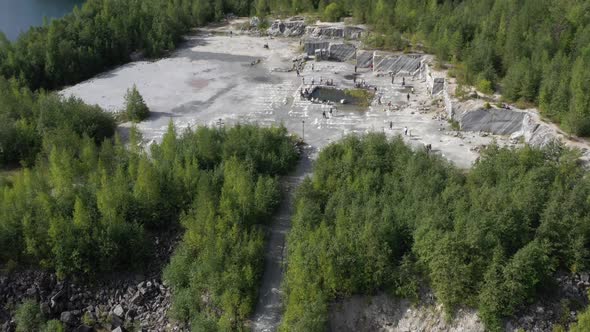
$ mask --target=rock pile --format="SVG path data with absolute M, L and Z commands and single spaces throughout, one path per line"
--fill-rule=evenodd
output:
M 108 282 L 92 287 L 66 281 L 62 282 L 57 280 L 54 274 L 36 271 L 29 272 L 0 277 L 0 303 L 4 304 L 2 308 L 16 306 L 22 299 L 29 298 L 38 301 L 41 311 L 45 317 L 62 320 L 68 331 L 92 331 L 96 328 L 111 330 L 136 330 L 147 331 L 182 330 L 181 326 L 171 324 L 167 317 L 167 313 L 171 305 L 171 291 L 160 279 L 150 279 L 137 282 L 141 277 Z M 2 311 L 0 317 L 2 331 L 14 331 L 15 325 L 8 312 Z
M 171 321 L 166 315 L 171 306 L 171 290 L 161 279 L 161 273 L 180 238 L 176 230 L 172 230 L 167 234 L 161 234 L 162 238 L 154 237 L 156 251 L 144 274 L 139 275 L 127 273 L 110 276 L 102 276 L 100 280 L 95 282 L 77 282 L 69 280 L 60 281 L 54 273 L 32 270 L 18 271 L 8 274 L 0 274 L 0 332 L 14 332 L 16 325 L 9 308 L 14 308 L 25 299 L 32 299 L 39 303 L 40 310 L 47 319 L 57 319 L 64 323 L 67 331 L 138 331 L 183 331 L 187 328 Z

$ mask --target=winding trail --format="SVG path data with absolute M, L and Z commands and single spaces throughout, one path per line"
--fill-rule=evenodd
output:
M 288 176 L 283 177 L 282 184 L 284 196 L 282 202 L 275 215 L 273 224 L 271 226 L 269 238 L 265 252 L 265 259 L 264 272 L 261 285 L 259 291 L 259 298 L 253 318 L 253 331 L 268 332 L 277 330 L 282 314 L 282 296 L 280 288 L 284 273 L 284 264 L 286 260 L 286 237 L 291 225 L 291 219 L 294 212 L 294 201 L 296 189 L 306 176 L 311 175 L 312 165 L 312 161 L 308 152 L 304 150 L 298 163 L 295 170 Z

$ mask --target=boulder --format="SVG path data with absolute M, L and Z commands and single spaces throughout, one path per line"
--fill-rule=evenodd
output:
M 112 329 L 113 328 L 119 327 L 123 325 L 123 320 L 122 318 L 115 315 L 111 315 L 111 319 L 110 320 Z
M 73 331 L 78 332 L 92 332 L 93 330 L 93 328 L 89 326 L 85 325 L 80 325 Z
M 61 313 L 60 317 L 60 321 L 67 325 L 69 325 L 73 324 L 74 320 L 74 315 L 69 311 L 65 311 Z
M 142 294 L 141 290 L 138 290 L 135 294 L 131 299 L 131 303 L 137 305 L 141 305 L 143 302 L 143 295 L 145 292 L 145 290 Z
M 118 306 L 117 304 L 113 310 L 113 314 L 119 317 L 124 317 L 124 310 L 120 303 Z
M 41 303 L 40 304 L 40 310 L 43 315 L 48 316 L 51 314 L 51 310 L 50 306 L 48 302 L 43 302 Z

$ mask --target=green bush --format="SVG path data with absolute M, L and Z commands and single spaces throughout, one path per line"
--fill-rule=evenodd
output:
M 344 16 L 345 15 L 345 11 L 341 4 L 338 2 L 333 2 L 328 5 L 324 10 L 323 16 L 322 17 L 324 21 L 332 22 L 336 22 L 340 20 L 340 18 Z
M 36 301 L 32 300 L 25 300 L 18 306 L 15 313 L 14 318 L 16 322 L 16 332 L 26 332 L 37 331 L 41 329 L 44 323 L 44 320 L 39 305 Z
M 135 85 L 130 89 L 128 89 L 125 98 L 125 109 L 124 113 L 126 119 L 135 122 L 140 122 L 150 117 L 150 111 Z
M 486 79 L 481 78 L 483 79 L 478 80 L 476 84 L 477 89 L 483 93 L 485 94 L 489 94 L 493 93 L 493 89 L 492 84 L 493 83 Z
M 65 330 L 62 324 L 59 320 L 51 320 L 47 322 L 42 331 L 43 332 L 64 332 Z
M 346 95 L 354 99 L 354 103 L 360 106 L 366 107 L 370 106 L 371 103 L 374 97 L 373 93 L 365 89 L 347 89 L 344 91 Z

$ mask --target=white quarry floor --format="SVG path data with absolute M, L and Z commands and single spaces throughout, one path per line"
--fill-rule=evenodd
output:
M 349 133 L 363 133 L 371 131 L 383 131 L 388 135 L 400 135 L 406 126 L 413 136 L 404 138 L 414 145 L 432 144 L 433 149 L 461 168 L 468 168 L 479 155 L 470 148 L 491 142 L 492 138 L 469 133 L 462 133 L 465 138 L 455 137 L 444 120 L 436 120 L 434 112 L 422 115 L 418 109 L 421 103 L 429 106 L 432 102 L 424 82 L 407 78 L 407 86 L 413 86 L 415 91 L 408 106 L 406 102 L 406 90 L 402 90 L 400 77 L 392 86 L 390 76 L 379 77 L 370 70 L 359 70 L 359 80 L 365 79 L 368 84 L 377 86 L 383 105 L 378 105 L 377 99 L 367 111 L 343 110 L 337 105 L 333 117 L 323 120 L 322 111 L 328 112 L 330 106 L 311 103 L 298 97 L 302 82 L 295 72 L 284 72 L 292 67 L 292 59 L 299 54 L 299 41 L 294 39 L 274 39 L 236 34 L 232 37 L 207 29 L 190 38 L 186 45 L 167 58 L 151 62 L 137 61 L 120 67 L 62 91 L 65 96 L 74 95 L 91 104 L 97 104 L 113 113 L 123 108 L 125 91 L 135 83 L 152 112 L 151 118 L 137 125 L 147 141 L 159 141 L 171 118 L 179 128 L 202 125 L 218 125 L 220 118 L 223 125 L 249 122 L 263 125 L 284 124 L 291 132 L 301 135 L 305 125 L 305 141 L 317 150 Z M 350 88 L 354 85 L 349 76 L 355 71 L 353 63 L 315 62 L 313 72 L 309 61 L 302 74 L 308 85 L 313 77 L 317 85 L 320 79 L 332 79 L 338 88 Z M 400 111 L 384 111 L 389 101 L 402 107 Z M 124 124 L 121 130 L 124 134 L 130 125 Z M 389 129 L 389 121 L 393 121 L 393 130 Z M 263 44 L 269 44 L 269 49 L 264 49 Z M 250 65 L 260 59 L 260 64 Z

